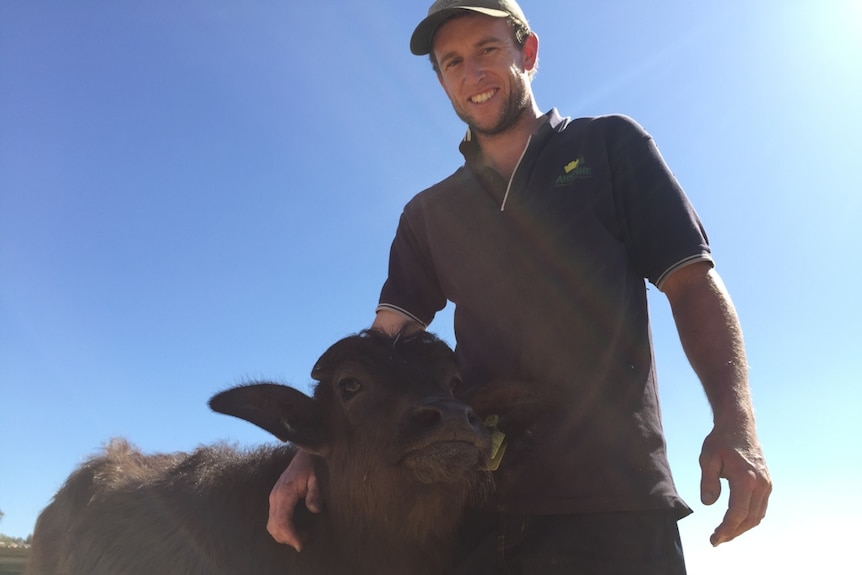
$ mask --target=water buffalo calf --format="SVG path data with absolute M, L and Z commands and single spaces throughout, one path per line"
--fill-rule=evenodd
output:
M 428 333 L 391 337 L 373 330 L 340 340 L 324 353 L 311 373 L 318 382 L 312 398 L 290 387 L 267 383 L 240 386 L 215 395 L 209 403 L 214 410 L 248 420 L 291 444 L 240 451 L 224 445 L 201 447 L 191 453 L 143 455 L 121 440 L 111 441 L 104 453 L 93 458 L 75 471 L 40 516 L 34 532 L 28 575 L 147 575 L 390 574 L 394 575 L 442 573 L 451 555 L 458 521 L 464 505 L 490 488 L 490 474 L 486 471 L 490 447 L 487 432 L 468 406 L 452 397 L 459 376 L 449 346 Z M 274 542 L 265 530 L 270 490 L 295 453 L 296 445 L 313 454 L 326 509 L 322 514 L 298 513 L 307 539 L 302 553 Z

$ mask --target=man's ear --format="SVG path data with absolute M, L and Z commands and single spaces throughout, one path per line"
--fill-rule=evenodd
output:
M 539 40 L 538 36 L 533 32 L 531 35 L 527 37 L 523 48 L 524 66 L 524 70 L 527 72 L 531 72 L 535 70 L 538 62 Z
M 231 388 L 213 396 L 208 403 L 214 411 L 244 419 L 271 433 L 283 441 L 290 441 L 306 451 L 320 455 L 325 453 L 328 443 L 326 420 L 318 402 L 301 392 L 290 387 L 271 383 L 258 383 Z

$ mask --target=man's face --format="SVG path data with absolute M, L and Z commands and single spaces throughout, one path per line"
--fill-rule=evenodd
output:
M 538 43 L 535 37 L 530 37 L 522 50 L 517 46 L 506 19 L 473 14 L 458 17 L 444 23 L 434 35 L 433 50 L 439 68 L 438 78 L 459 117 L 476 133 L 488 135 L 500 134 L 511 128 L 531 105 L 528 71 L 534 66 Z

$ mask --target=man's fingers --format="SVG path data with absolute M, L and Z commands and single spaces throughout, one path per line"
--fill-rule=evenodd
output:
M 751 472 L 749 480 L 745 487 L 750 496 L 747 515 L 737 522 L 735 517 L 728 520 L 731 511 L 729 510 L 722 525 L 716 531 L 717 535 L 715 545 L 731 540 L 760 524 L 765 517 L 768 506 L 768 500 L 772 490 L 771 481 L 767 475 L 760 476 L 755 472 Z M 722 526 L 726 526 L 723 531 L 719 532 Z
M 753 499 L 756 499 L 757 503 L 756 507 L 757 511 L 757 520 L 751 527 L 758 525 L 766 516 L 768 505 L 769 496 L 771 495 L 771 483 L 763 489 L 757 491 Z
M 267 530 L 273 538 L 279 543 L 289 545 L 300 552 L 302 545 L 296 534 L 296 531 L 291 521 L 293 507 L 298 499 L 290 492 L 279 494 L 275 492 L 284 487 L 277 483 L 270 495 L 270 506 L 267 526 Z
M 302 542 L 294 535 L 295 531 L 289 519 L 283 518 L 280 520 L 274 520 L 272 512 L 267 523 L 267 530 L 274 540 L 282 544 L 288 545 L 300 552 L 302 548 Z
M 308 478 L 307 491 L 305 498 L 305 504 L 309 511 L 316 513 L 320 513 L 322 510 L 322 502 L 319 489 L 318 487 L 316 475 L 312 475 Z
M 768 483 L 761 480 L 753 469 L 744 472 L 733 474 L 729 479 L 730 494 L 727 511 L 722 522 L 716 529 L 710 539 L 711 543 L 715 546 L 731 540 L 759 524 L 765 514 L 769 493 L 771 489 Z
M 276 542 L 288 545 L 301 552 L 302 545 L 292 521 L 293 509 L 303 494 L 293 484 L 288 468 L 279 478 L 272 490 L 269 497 L 269 514 L 267 524 L 267 530 Z
M 293 521 L 296 506 L 301 499 L 306 498 L 306 507 L 311 511 L 317 513 L 321 511 L 322 505 L 322 499 L 313 467 L 313 461 L 310 455 L 303 451 L 299 451 L 277 481 L 269 496 L 269 515 L 266 529 L 277 542 L 291 546 L 299 552 L 302 548 L 302 540 Z
M 724 519 L 709 539 L 709 542 L 715 547 L 732 539 L 741 533 L 746 529 L 739 529 L 749 518 L 751 511 L 751 491 L 737 486 L 731 485 L 727 511 L 724 515 Z
M 715 530 L 710 539 L 713 546 L 729 541 L 759 524 L 765 515 L 772 484 L 761 450 L 754 436 L 746 441 L 714 431 L 705 439 L 700 458 L 702 472 L 701 485 L 701 499 L 704 504 L 711 505 L 718 499 L 721 491 L 721 480 L 726 478 L 730 492 L 727 511 L 721 523 Z

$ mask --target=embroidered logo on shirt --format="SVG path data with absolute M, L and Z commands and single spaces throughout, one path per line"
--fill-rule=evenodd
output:
M 568 185 L 575 180 L 588 179 L 592 177 L 592 169 L 587 165 L 583 155 L 578 158 L 570 162 L 563 167 L 564 173 L 557 178 L 554 183 L 554 187 L 560 187 Z

